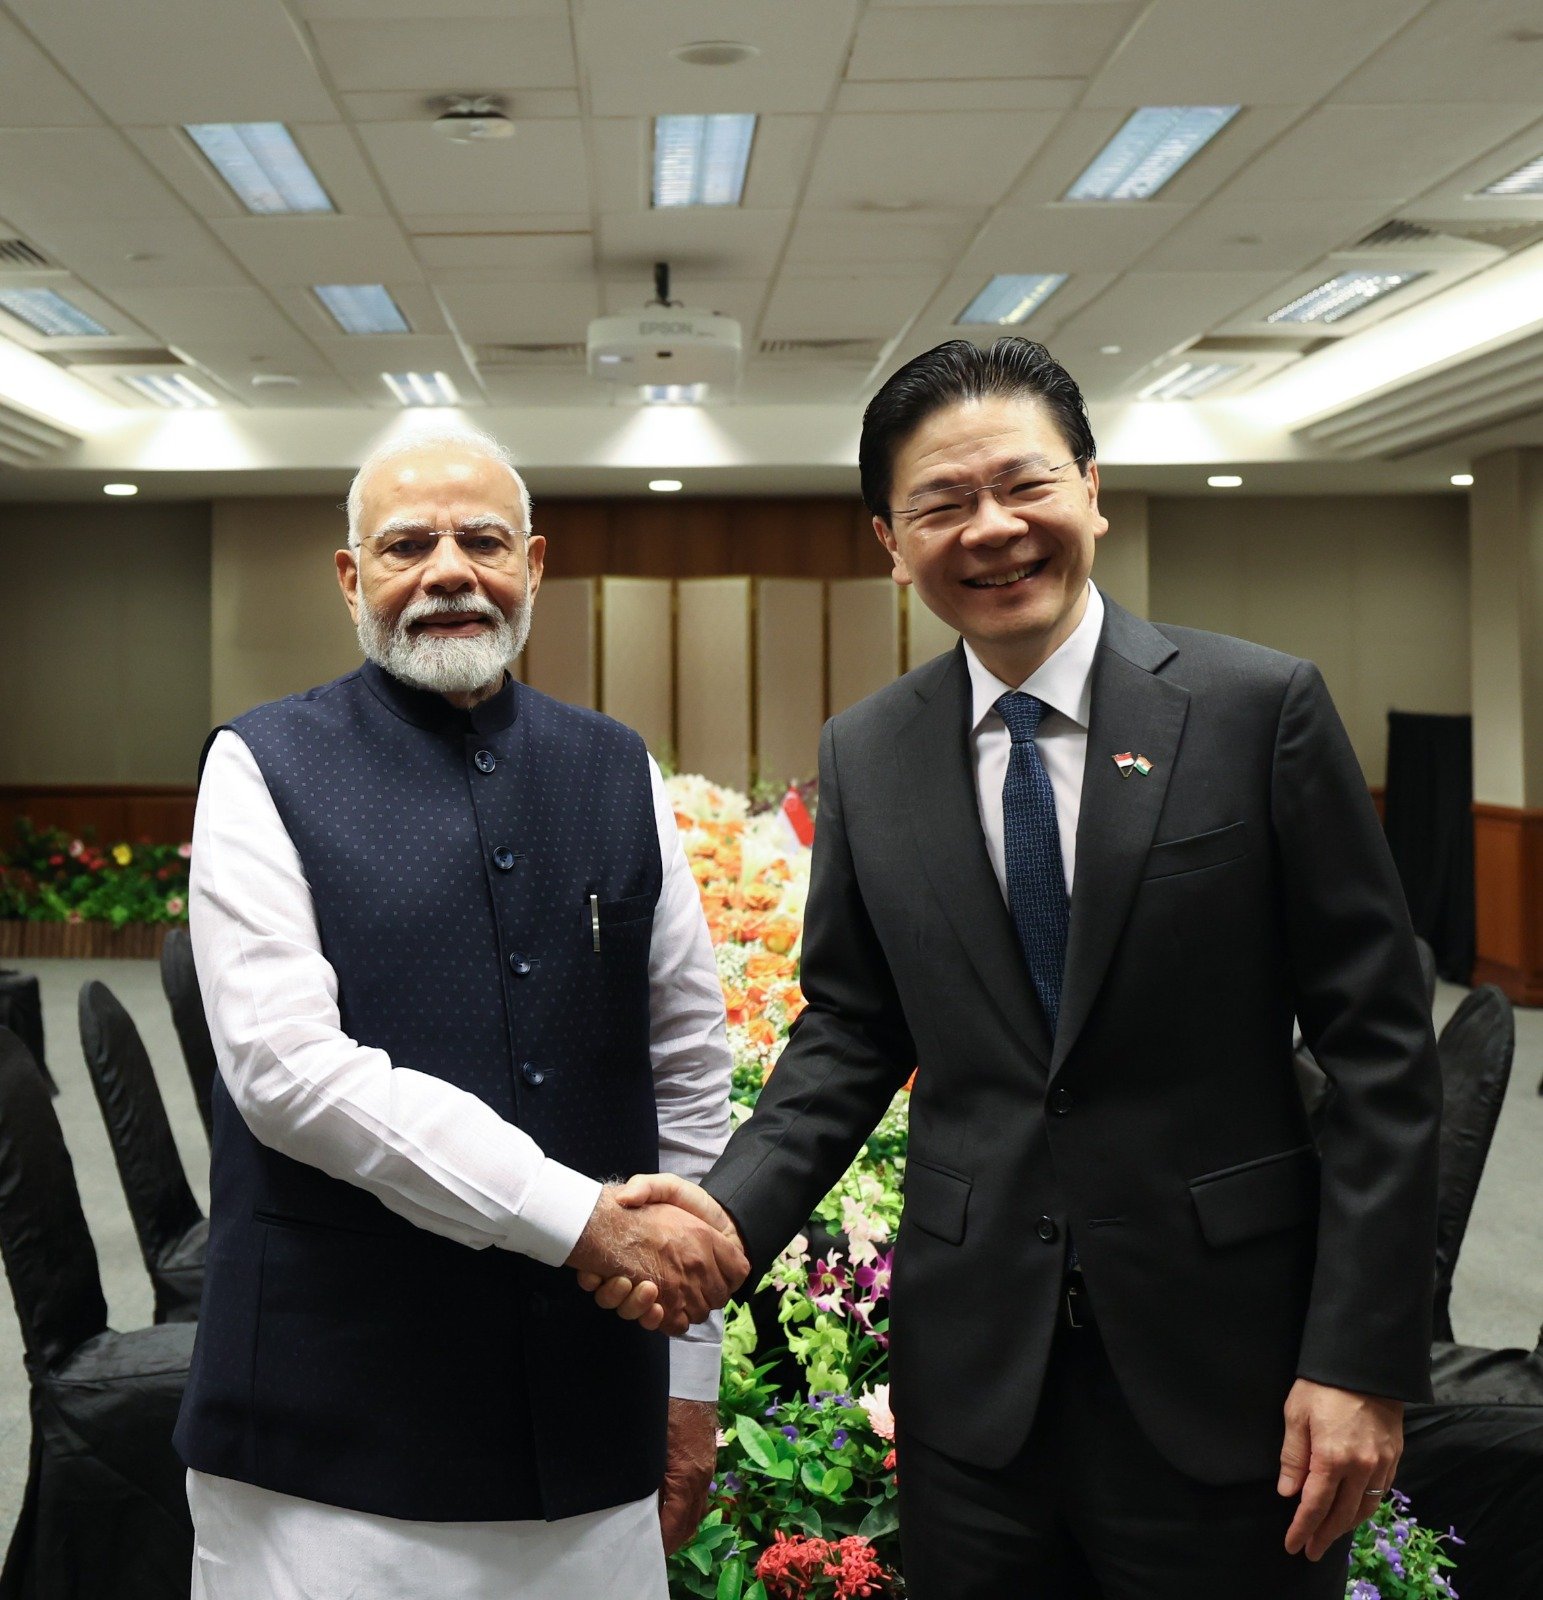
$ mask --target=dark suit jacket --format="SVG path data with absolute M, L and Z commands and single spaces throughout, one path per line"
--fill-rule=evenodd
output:
M 736 1134 L 705 1184 L 739 1222 L 757 1276 L 843 1170 L 914 1065 L 910 1152 L 891 1303 L 893 1399 L 903 1430 L 985 1468 L 1004 1465 L 1023 1444 L 1035 1411 L 1054 1327 L 1069 1225 L 1110 1359 L 1143 1430 L 1177 1467 L 1210 1483 L 1274 1476 L 1285 1399 L 1296 1375 L 1388 1397 L 1427 1398 L 1440 1086 L 1431 1025 L 1403 896 L 1356 758 L 1314 666 L 1231 638 L 1146 623 L 1109 601 L 1097 652 L 1060 1027 L 1049 1039 L 978 822 L 969 740 L 970 686 L 962 647 L 920 668 L 827 723 L 820 748 L 820 804 L 803 953 L 804 1013 L 751 1118 Z M 1315 1151 L 1292 1073 L 1293 1015 L 1338 1091 Z M 1122 777 L 1112 756 L 1145 754 L 1152 772 Z

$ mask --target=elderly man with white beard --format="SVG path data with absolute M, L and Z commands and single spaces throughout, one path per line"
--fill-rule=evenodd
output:
M 704 918 L 658 769 L 633 731 L 520 686 L 506 669 L 525 644 L 546 546 L 531 528 L 529 495 L 502 448 L 484 435 L 455 429 L 391 441 L 363 464 L 349 494 L 349 541 L 335 567 L 367 661 L 334 683 L 251 710 L 211 735 L 200 777 L 190 905 L 195 957 L 217 1054 L 208 1269 L 195 1357 L 177 1432 L 195 1525 L 194 1600 L 541 1600 L 613 1595 L 664 1600 L 664 1557 L 699 1521 L 714 1460 L 721 1306 L 747 1271 L 738 1243 L 672 1206 L 621 1207 L 608 1179 L 660 1165 L 694 1179 L 726 1141 L 729 1070 L 721 995 Z M 664 1331 L 621 1322 L 594 1306 L 567 1268 L 661 1283 Z

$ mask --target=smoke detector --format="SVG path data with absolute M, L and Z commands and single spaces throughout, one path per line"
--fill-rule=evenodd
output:
M 476 96 L 451 95 L 433 104 L 441 112 L 432 125 L 435 131 L 453 143 L 469 144 L 510 138 L 515 133 L 515 125 L 505 113 L 503 98 L 491 95 Z

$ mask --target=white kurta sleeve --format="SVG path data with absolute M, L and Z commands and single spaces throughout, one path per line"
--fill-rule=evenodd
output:
M 416 1225 L 473 1247 L 499 1246 L 560 1267 L 576 1244 L 599 1196 L 599 1183 L 548 1158 L 533 1140 L 476 1096 L 353 1041 L 340 1027 L 337 975 L 321 951 L 313 901 L 296 851 L 253 757 L 236 733 L 219 734 L 206 759 L 195 819 L 189 902 L 194 959 L 222 1079 L 253 1135 L 270 1148 L 363 1188 Z
M 728 1098 L 732 1069 L 721 984 L 698 890 L 685 856 L 671 804 L 656 763 L 649 759 L 664 876 L 649 949 L 651 1052 L 658 1115 L 661 1169 L 699 1182 L 722 1151 L 729 1134 Z M 718 1313 L 672 1340 L 671 1393 L 674 1398 L 717 1401 L 721 1361 L 722 1315 Z

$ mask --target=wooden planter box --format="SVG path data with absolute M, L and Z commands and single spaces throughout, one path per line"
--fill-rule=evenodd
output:
M 101 958 L 158 959 L 171 925 L 159 924 L 130 924 L 118 930 L 103 922 L 60 923 L 0 920 L 0 959 Z

